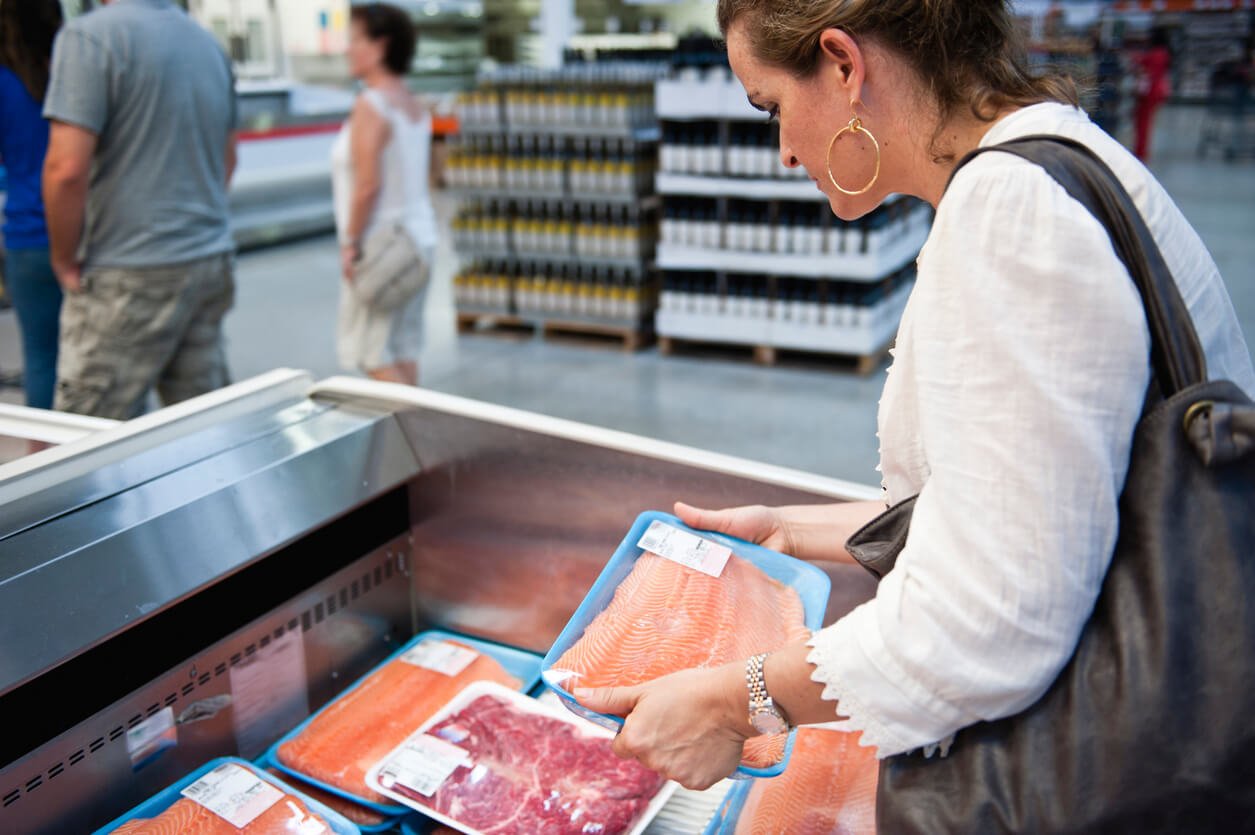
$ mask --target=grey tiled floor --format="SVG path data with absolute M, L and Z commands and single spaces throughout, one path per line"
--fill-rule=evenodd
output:
M 773 368 L 755 367 L 741 354 L 660 357 L 655 349 L 627 355 L 613 346 L 474 335 L 459 337 L 454 333 L 449 285 L 453 261 L 448 250 L 441 252 L 428 311 L 427 344 L 421 358 L 424 385 L 444 391 L 861 482 L 876 483 L 875 410 L 884 376 L 882 370 L 860 379 L 829 364 L 786 364 Z M 232 372 L 240 379 L 281 365 L 309 369 L 320 377 L 338 373 L 333 339 L 338 288 L 336 243 L 328 236 L 243 255 L 239 261 L 237 305 L 227 324 Z M 1167 110 L 1161 121 L 1155 170 L 1204 238 L 1225 276 L 1249 342 L 1255 344 L 1255 164 L 1195 160 L 1192 112 Z M 0 314 L 0 369 L 14 365 L 17 347 L 11 313 Z

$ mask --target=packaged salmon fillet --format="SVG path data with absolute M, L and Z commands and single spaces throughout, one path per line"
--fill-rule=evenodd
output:
M 874 748 L 860 746 L 859 735 L 816 726 L 800 728 L 789 763 L 783 774 L 770 780 L 756 780 L 737 789 L 738 795 L 719 832 L 725 835 L 875 835 L 875 814 L 879 767 Z
M 538 680 L 540 659 L 530 653 L 444 632 L 425 632 L 278 742 L 267 755 L 269 761 L 283 772 L 388 816 L 404 815 L 408 810 L 365 786 L 366 771 L 466 686 L 477 681 L 494 681 L 512 688 L 529 688 Z
M 272 766 L 263 766 L 266 773 L 276 777 L 297 789 L 307 796 L 322 803 L 326 806 L 342 815 L 357 826 L 362 833 L 380 832 L 392 829 L 397 819 L 307 783 Z
M 612 734 L 563 710 L 485 681 L 468 687 L 418 731 L 380 761 L 368 774 L 369 785 L 435 820 L 469 834 L 516 835 L 628 835 L 642 832 L 676 787 L 634 761 L 619 759 L 611 750 Z
M 612 729 L 623 723 L 621 718 L 594 713 L 579 705 L 570 694 L 576 688 L 638 685 L 681 670 L 721 666 L 805 640 L 821 626 L 831 582 L 821 569 L 762 547 L 714 533 L 693 531 L 669 514 L 650 512 L 641 515 L 545 659 L 542 679 L 574 712 Z M 752 738 L 746 745 L 740 773 L 744 776 L 763 777 L 780 774 L 788 757 L 790 735 Z
M 211 762 L 98 831 L 96 835 L 287 835 L 357 835 L 361 830 L 345 818 L 246 761 L 234 758 L 222 758 Z

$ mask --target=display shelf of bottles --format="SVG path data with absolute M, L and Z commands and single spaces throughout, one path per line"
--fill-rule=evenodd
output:
M 656 86 L 655 105 L 658 118 L 665 120 L 692 121 L 699 120 L 766 121 L 766 115 L 749 104 L 745 90 L 725 66 L 712 66 L 700 71 L 695 70 L 680 77 L 660 80 Z
M 859 371 L 871 371 L 892 341 L 914 280 L 914 268 L 909 266 L 873 285 L 760 275 L 722 276 L 716 273 L 665 272 L 656 326 L 666 354 L 675 341 L 752 346 L 758 359 L 770 362 L 776 349 L 844 355 L 859 358 Z
M 586 262 L 557 265 L 542 262 L 486 261 L 471 264 L 454 278 L 454 294 L 460 328 L 467 329 L 483 325 L 529 326 L 542 333 L 553 331 L 594 333 L 619 337 L 629 351 L 642 347 L 652 338 L 654 312 L 657 306 L 658 289 L 655 281 L 630 269 L 590 265 Z
M 797 180 L 770 180 L 682 174 L 663 171 L 656 176 L 656 187 L 658 194 L 683 196 L 734 197 L 762 200 L 777 200 L 827 202 L 827 198 L 809 179 Z
M 628 193 L 602 192 L 573 193 L 562 191 L 493 189 L 480 188 L 456 188 L 449 191 L 456 197 L 471 201 L 505 200 L 517 202 L 530 202 L 566 205 L 615 205 L 634 206 L 645 209 L 657 209 L 660 203 L 657 195 L 640 196 Z
M 612 64 L 578 64 L 554 70 L 510 66 L 480 75 L 476 89 L 459 94 L 456 105 L 461 133 L 466 135 L 530 133 L 540 135 L 574 137 L 580 136 L 633 138 L 639 141 L 656 141 L 658 128 L 654 105 L 654 82 L 664 74 L 664 66 L 655 62 L 620 62 Z
M 445 183 L 455 191 L 466 190 L 498 197 L 504 196 L 583 199 L 587 202 L 625 202 L 639 199 L 653 192 L 656 158 L 652 152 L 618 140 L 583 140 L 571 142 L 549 138 L 528 136 L 486 140 L 461 140 L 451 148 L 446 165 Z
M 653 85 L 666 69 L 662 63 L 622 63 L 573 65 L 554 71 L 509 67 L 481 76 L 478 89 L 462 94 L 457 105 L 462 130 L 450 149 L 445 180 L 462 205 L 453 223 L 454 246 L 467 266 L 456 282 L 456 305 L 464 327 L 491 317 L 498 323 L 533 324 L 539 329 L 583 330 L 622 336 L 627 347 L 639 347 L 652 332 L 658 293 L 652 265 L 657 249 L 660 201 L 655 192 L 659 130 L 655 115 Z
M 893 195 L 874 211 L 851 223 L 833 217 L 827 197 L 802 166 L 785 166 L 780 157 L 779 128 L 752 106 L 717 49 L 695 41 L 691 49 L 679 49 L 672 75 L 656 83 L 655 104 L 661 123 L 658 173 L 654 184 L 663 201 L 656 264 L 664 273 L 664 289 L 656 326 L 663 348 L 680 341 L 750 345 L 761 360 L 783 349 L 855 356 L 862 371 L 874 366 L 893 337 L 913 279 L 916 259 L 931 227 L 932 209 L 914 198 Z
M 516 259 L 543 262 L 555 265 L 583 263 L 632 270 L 638 274 L 647 270 L 654 253 L 656 238 L 656 213 L 642 210 L 636 206 L 553 206 L 531 202 L 514 204 L 498 201 L 464 204 L 451 223 L 455 250 L 469 258 Z
M 660 268 L 670 270 L 718 270 L 733 273 L 760 273 L 817 279 L 833 278 L 872 283 L 914 261 L 929 231 L 932 213 L 928 206 L 915 200 L 899 200 L 885 205 L 855 222 L 842 222 L 824 206 L 801 202 L 728 201 L 725 207 L 712 198 L 671 199 L 665 203 L 657 259 Z

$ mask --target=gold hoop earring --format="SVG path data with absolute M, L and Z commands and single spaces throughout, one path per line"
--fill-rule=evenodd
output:
M 826 168 L 830 181 L 835 188 L 842 193 L 849 196 L 859 196 L 869 191 L 878 181 L 881 165 L 881 150 L 878 142 L 872 133 L 864 127 L 859 116 L 852 116 L 850 122 L 833 136 L 828 147 L 826 157 Z M 838 184 L 832 171 L 831 162 L 831 155 L 836 142 L 845 133 L 863 133 L 871 142 L 876 153 L 875 169 L 871 180 L 862 188 L 858 190 L 848 190 Z

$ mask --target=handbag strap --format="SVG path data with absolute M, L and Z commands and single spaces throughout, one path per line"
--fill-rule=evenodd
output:
M 959 162 L 950 178 L 950 183 L 961 169 L 982 153 L 995 151 L 1013 154 L 1041 167 L 1107 229 L 1117 255 L 1127 268 L 1143 301 L 1152 343 L 1151 360 L 1160 394 L 1166 398 L 1192 385 L 1207 381 L 1206 360 L 1188 309 L 1154 238 L 1129 194 L 1109 167 L 1087 147 L 1071 139 L 1052 135 L 1033 135 L 974 150 Z

